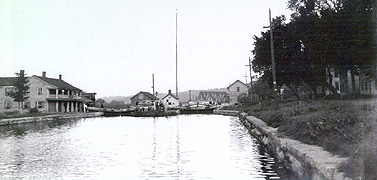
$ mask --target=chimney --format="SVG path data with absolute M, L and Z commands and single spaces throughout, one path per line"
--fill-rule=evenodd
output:
M 42 73 L 42 77 L 46 77 L 46 71 L 43 71 Z
M 168 90 L 168 94 L 171 94 L 171 90 Z
M 20 74 L 19 72 L 20 77 L 24 77 L 24 70 L 20 70 Z
M 59 80 L 62 80 L 62 75 L 59 75 Z

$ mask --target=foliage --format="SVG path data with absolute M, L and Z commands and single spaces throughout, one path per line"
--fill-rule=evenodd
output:
M 19 107 L 20 105 L 20 103 L 23 102 L 29 98 L 27 95 L 29 90 L 28 79 L 23 75 L 25 74 L 15 73 L 17 75 L 17 79 L 14 84 L 14 89 L 13 87 L 12 91 L 8 92 L 8 96 L 12 97 L 14 100 L 14 101 L 19 103 Z
M 251 91 L 260 98 L 258 99 L 260 100 L 271 100 L 275 97 L 274 96 L 273 92 L 274 93 L 267 83 L 267 82 L 262 79 L 259 79 L 259 80 L 255 82 L 251 88 Z
M 337 94 L 336 88 L 326 82 L 326 68 L 333 67 L 338 68 L 342 74 L 351 69 L 351 74 L 355 74 L 360 70 L 367 74 L 374 74 L 375 61 L 377 55 L 375 34 L 376 32 L 375 4 L 375 1 L 367 0 L 288 0 L 288 8 L 294 11 L 291 21 L 285 24 L 285 16 L 279 16 L 273 19 L 273 29 L 277 82 L 280 87 L 283 84 L 293 87 L 305 83 L 311 87 L 314 93 L 314 89 L 318 86 L 322 86 L 328 88 L 333 94 Z M 253 71 L 263 74 L 262 77 L 272 83 L 271 76 L 271 67 L 270 42 L 269 31 L 263 32 L 261 37 L 254 36 L 254 47 Z
M 35 108 L 31 108 L 29 112 L 31 114 L 35 114 L 39 113 L 39 111 L 37 107 L 33 107 Z

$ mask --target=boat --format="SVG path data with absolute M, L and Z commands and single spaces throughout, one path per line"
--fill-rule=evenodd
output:
M 105 109 L 104 108 L 92 107 L 88 107 L 85 109 L 89 112 L 104 112 Z
M 128 116 L 133 112 L 136 110 L 132 109 L 109 109 L 107 108 L 102 111 L 104 113 L 103 116 L 109 116 L 107 117 L 114 116 Z
M 199 108 L 195 108 L 185 107 L 187 108 L 183 108 L 180 110 L 180 114 L 212 114 L 213 112 L 216 108 L 214 107 L 209 107 Z
M 180 114 L 179 110 L 177 111 L 135 111 L 129 114 L 129 116 L 138 117 L 159 117 L 174 116 Z

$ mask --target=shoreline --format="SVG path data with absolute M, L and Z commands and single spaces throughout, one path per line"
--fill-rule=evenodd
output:
M 101 112 L 92 112 L 90 113 L 70 113 L 47 115 L 43 116 L 27 117 L 16 118 L 2 119 L 0 121 L 0 126 L 11 125 L 15 124 L 30 123 L 43 121 L 47 121 L 60 120 L 75 118 L 81 118 L 98 117 L 103 115 L 103 113 Z
M 277 160 L 283 163 L 300 178 L 311 179 L 352 180 L 349 178 L 344 176 L 344 173 L 338 170 L 339 165 L 348 159 L 333 154 L 318 146 L 305 144 L 285 137 L 277 137 L 277 128 L 273 128 L 269 126 L 263 121 L 257 118 L 250 116 L 246 113 L 242 113 L 238 111 L 226 110 L 215 110 L 215 114 L 234 116 L 238 116 L 244 125 L 254 137 L 256 137 L 262 144 L 266 146 L 269 151 L 273 153 Z

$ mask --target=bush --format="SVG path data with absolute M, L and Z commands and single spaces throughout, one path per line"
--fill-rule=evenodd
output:
M 31 114 L 35 114 L 39 113 L 39 111 L 37 107 L 33 107 L 35 108 L 31 108 L 29 112 Z

